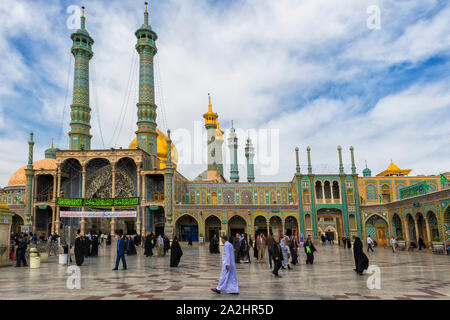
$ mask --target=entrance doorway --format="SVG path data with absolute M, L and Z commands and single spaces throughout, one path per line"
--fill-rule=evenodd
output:
M 198 242 L 199 238 L 198 237 L 198 224 L 196 220 L 191 216 L 186 214 L 182 216 L 176 221 L 176 233 L 181 241 L 183 241 L 188 242 L 190 238 L 194 242 Z
M 246 228 L 247 226 L 245 221 L 242 217 L 235 215 L 228 221 L 229 231 L 230 236 L 235 236 L 236 233 L 242 234 L 246 233 Z
M 205 233 L 206 237 L 205 241 L 208 242 L 212 239 L 215 233 L 217 237 L 220 237 L 221 223 L 220 219 L 214 215 L 210 215 L 205 221 Z

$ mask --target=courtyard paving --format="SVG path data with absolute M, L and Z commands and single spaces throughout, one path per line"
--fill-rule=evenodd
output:
M 280 270 L 281 278 L 276 278 L 271 274 L 267 260 L 265 264 L 256 263 L 252 255 L 252 264 L 237 264 L 240 295 L 216 294 L 210 291 L 217 283 L 221 268 L 221 254 L 210 255 L 207 245 L 182 246 L 184 253 L 178 268 L 169 268 L 170 257 L 144 257 L 142 248 L 138 248 L 138 255 L 127 257 L 128 270 L 112 271 L 115 260 L 114 244 L 107 248 L 99 247 L 99 258 L 87 258 L 81 268 L 81 289 L 67 289 L 67 266 L 57 264 L 56 257 L 50 257 L 49 263 L 41 263 L 40 269 L 6 267 L 0 268 L 0 299 L 67 299 L 90 300 L 134 299 L 139 300 L 170 300 L 191 299 L 214 300 L 269 299 L 284 300 L 293 299 L 344 300 L 360 299 L 367 300 L 387 299 L 392 300 L 407 300 L 426 299 L 431 300 L 450 299 L 450 257 L 445 255 L 434 255 L 428 251 L 405 252 L 394 253 L 388 248 L 376 248 L 374 253 L 367 253 L 371 265 L 377 265 L 381 272 L 381 289 L 368 289 L 366 284 L 369 274 L 359 276 L 353 271 L 354 265 L 352 251 L 338 246 L 319 246 L 314 265 L 306 265 L 304 251 L 299 259 L 301 265 L 296 265 L 292 271 Z

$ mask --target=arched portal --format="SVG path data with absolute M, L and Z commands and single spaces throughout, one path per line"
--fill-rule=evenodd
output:
M 444 214 L 444 236 L 446 240 L 449 240 L 450 238 L 450 205 L 446 210 Z
M 416 244 L 418 244 L 416 236 L 416 230 L 414 221 L 413 217 L 409 214 L 406 216 L 408 227 L 409 239 L 416 242 Z
M 419 238 L 422 238 L 425 243 L 426 244 L 427 244 L 429 240 L 428 238 L 424 216 L 423 217 L 422 213 L 417 213 L 416 215 L 417 225 L 419 236 Z
M 386 221 L 378 215 L 374 213 L 366 222 L 366 232 L 367 236 L 369 236 L 373 239 L 377 241 L 378 245 L 387 245 L 388 230 Z
M 229 219 L 228 224 L 228 232 L 230 236 L 234 236 L 237 234 L 235 233 L 243 234 L 247 232 L 247 225 L 246 221 L 240 216 L 236 215 Z
M 289 236 L 293 235 L 297 236 L 298 234 L 298 223 L 296 218 L 292 216 L 288 216 L 285 220 L 285 234 Z
M 198 221 L 191 216 L 186 214 L 177 219 L 176 224 L 176 234 L 181 241 L 183 241 L 188 242 L 190 238 L 191 238 L 193 242 L 198 242 Z
M 427 214 L 427 219 L 430 231 L 430 233 L 431 239 L 429 239 L 430 241 L 434 241 L 435 237 L 439 237 L 439 232 L 437 218 L 434 212 L 430 211 Z
M 35 232 L 39 237 L 42 233 L 48 236 L 51 232 L 52 216 L 53 211 L 51 207 L 46 205 L 39 205 L 35 210 L 36 215 L 34 224 L 35 228 Z
M 280 217 L 276 216 L 272 216 L 269 221 L 270 229 L 271 229 L 270 231 L 276 236 L 281 236 L 283 232 L 282 227 L 282 221 Z
M 398 214 L 394 214 L 392 218 L 392 226 L 393 236 L 397 238 L 399 237 L 403 237 L 403 232 L 402 223 L 400 218 Z
M 338 241 L 339 244 L 341 244 L 341 239 L 345 234 L 344 226 L 342 216 L 342 211 L 337 208 L 322 208 L 317 211 L 318 223 L 318 229 L 322 230 L 326 235 L 330 239 Z M 324 231 L 328 229 L 332 231 Z M 330 225 L 332 228 L 328 228 Z
M 267 221 L 265 217 L 263 216 L 257 216 L 254 221 L 255 234 L 255 238 L 257 234 L 265 234 L 266 237 L 268 235 L 267 230 Z
M 21 215 L 15 214 L 14 215 L 12 218 L 12 223 L 11 232 L 17 233 L 21 232 L 22 227 L 24 224 L 24 220 Z
M 210 240 L 214 235 L 215 234 L 219 237 L 220 237 L 221 223 L 220 219 L 216 216 L 214 215 L 210 215 L 205 221 L 205 235 L 206 237 L 205 241 L 209 242 Z

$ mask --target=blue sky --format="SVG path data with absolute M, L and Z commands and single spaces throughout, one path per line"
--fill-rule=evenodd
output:
M 259 180 L 290 180 L 295 170 L 294 147 L 299 146 L 302 171 L 306 163 L 306 146 L 312 146 L 313 171 L 320 173 L 337 173 L 337 145 L 342 145 L 347 171 L 350 165 L 349 146 L 354 145 L 358 172 L 362 171 L 366 159 L 374 174 L 384 170 L 391 159 L 402 168 L 413 169 L 412 174 L 437 174 L 450 170 L 450 5 L 448 1 L 428 0 L 405 1 L 359 0 L 246 0 L 224 1 L 189 0 L 155 0 L 151 2 L 150 24 L 158 34 L 158 53 L 155 61 L 157 88 L 158 124 L 161 129 L 190 133 L 191 148 L 194 143 L 194 126 L 207 109 L 207 93 L 212 92 L 214 110 L 218 113 L 222 129 L 228 129 L 232 119 L 238 129 L 241 147 L 239 153 L 241 177 L 245 176 L 243 145 L 249 129 L 256 145 L 256 175 Z M 131 71 L 131 83 L 127 86 L 130 70 L 137 67 L 134 32 L 143 22 L 143 1 L 37 1 L 5 0 L 0 2 L 0 48 L 5 55 L 0 64 L 0 141 L 4 151 L 0 157 L 0 186 L 4 186 L 13 172 L 26 163 L 28 133 L 35 132 L 35 159 L 39 161 L 54 136 L 57 148 L 68 148 L 69 112 L 72 92 L 73 62 L 71 51 L 68 7 L 86 5 L 86 27 L 95 41 L 90 68 L 93 148 L 127 147 L 136 129 L 137 73 Z M 255 134 L 270 129 L 278 131 L 277 141 L 268 154 L 277 164 L 275 172 L 261 169 L 267 161 L 263 136 Z M 178 169 L 192 179 L 206 167 L 205 163 L 191 164 L 195 151 L 191 150 L 191 159 L 185 158 Z M 378 5 L 381 15 L 381 28 L 375 31 L 367 27 L 369 5 Z M 123 125 L 119 120 L 122 104 L 124 110 Z M 99 114 L 104 143 L 100 137 Z M 183 149 L 181 141 L 176 147 Z

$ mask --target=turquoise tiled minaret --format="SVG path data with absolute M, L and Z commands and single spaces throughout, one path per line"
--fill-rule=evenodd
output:
M 157 34 L 154 32 L 149 24 L 148 4 L 145 2 L 144 23 L 135 33 L 137 39 L 137 43 L 135 47 L 139 55 L 140 64 L 139 67 L 139 100 L 137 104 L 138 111 L 137 114 L 137 125 L 138 129 L 136 132 L 138 149 L 139 148 L 156 157 L 157 153 L 156 111 L 154 81 L 154 76 L 153 59 L 157 52 L 155 42 L 157 39 Z
M 228 145 L 230 149 L 231 164 L 230 165 L 230 180 L 233 182 L 239 182 L 239 173 L 237 155 L 238 141 L 236 133 L 232 123 L 232 127 L 231 127 L 228 139 Z
M 166 143 L 167 141 L 167 160 L 166 167 L 164 170 L 164 184 L 165 196 L 164 201 L 165 205 L 164 209 L 165 213 L 165 222 L 164 233 L 171 239 L 174 235 L 174 221 L 173 217 L 174 199 L 174 184 L 173 180 L 175 169 L 172 164 L 171 151 L 171 147 L 172 141 L 170 135 L 170 131 L 168 129 Z
M 30 133 L 30 139 L 28 143 L 29 145 L 28 162 L 27 166 L 25 170 L 26 179 L 25 196 L 25 209 L 24 213 L 25 219 L 23 232 L 27 232 L 31 231 L 33 210 L 32 205 L 33 178 L 33 148 L 34 144 L 33 139 L 33 133 Z
M 254 170 L 254 161 L 253 161 L 255 153 L 254 152 L 254 148 L 251 140 L 249 136 L 245 147 L 245 156 L 247 160 L 247 181 L 249 182 L 253 182 L 255 181 Z
M 90 121 L 89 91 L 89 62 L 93 55 L 92 48 L 94 41 L 86 30 L 85 26 L 84 7 L 82 7 L 81 26 L 71 37 L 73 44 L 71 51 L 75 59 L 74 74 L 73 97 L 73 102 L 71 106 L 71 131 L 69 132 L 70 144 L 69 148 L 72 150 L 90 150 L 91 146 Z

